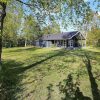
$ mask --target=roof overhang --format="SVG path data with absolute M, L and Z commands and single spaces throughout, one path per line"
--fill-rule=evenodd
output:
M 83 34 L 78 31 L 78 32 L 71 37 L 67 39 L 72 39 L 73 37 L 78 35 L 79 33 L 79 35 L 81 39 L 81 40 L 85 40 L 86 39 Z

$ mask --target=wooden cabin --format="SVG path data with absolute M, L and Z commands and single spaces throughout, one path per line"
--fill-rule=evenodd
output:
M 74 32 L 64 32 L 57 34 L 47 34 L 42 36 L 40 40 L 40 43 L 39 43 L 41 47 L 51 47 L 55 46 L 56 47 L 71 48 L 75 48 L 84 47 L 85 45 L 85 37 L 84 37 L 82 33 L 81 35 L 81 33 L 77 31 L 72 31 Z

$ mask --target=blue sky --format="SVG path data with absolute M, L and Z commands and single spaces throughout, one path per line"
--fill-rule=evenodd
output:
M 93 1 L 95 0 L 83 0 L 86 2 L 90 2 L 90 6 L 93 11 L 98 11 L 100 15 L 100 8 L 98 9 L 96 9 L 97 5 L 97 2 L 94 3 Z M 68 27 L 67 26 L 67 30 L 63 28 L 61 24 L 60 23 L 61 31 L 61 32 L 68 31 L 72 31 L 77 29 L 71 25 Z M 23 8 L 25 9 L 26 14 L 29 14 L 30 13 L 30 9 L 28 9 L 24 4 Z M 24 2 L 29 0 L 23 0 Z
M 100 8 L 97 8 L 98 2 L 94 2 L 94 0 L 83 0 L 86 2 L 90 2 L 90 7 L 94 12 L 98 11 L 99 16 L 100 14 Z M 67 30 L 65 29 L 61 26 L 61 31 L 71 31 L 78 30 L 76 28 L 70 25 Z M 100 2 L 99 3 L 100 5 Z
M 98 4 L 98 2 L 92 2 L 95 0 L 83 0 L 86 1 L 90 2 L 90 7 L 91 7 L 93 11 L 99 11 L 100 13 L 100 8 L 98 9 L 96 8 Z M 100 2 L 99 3 L 100 5 Z

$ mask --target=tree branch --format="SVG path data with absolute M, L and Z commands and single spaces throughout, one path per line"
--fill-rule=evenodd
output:
M 21 3 L 30 7 L 34 6 L 33 5 L 22 1 L 20 0 L 15 0 Z

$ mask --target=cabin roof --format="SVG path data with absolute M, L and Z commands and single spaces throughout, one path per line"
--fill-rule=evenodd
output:
M 57 34 L 47 34 L 42 36 L 42 40 L 60 40 L 71 39 L 75 36 L 77 35 L 78 37 L 78 39 L 80 39 L 84 40 L 85 38 L 80 32 L 76 31 L 71 31 L 73 32 L 64 32 Z

